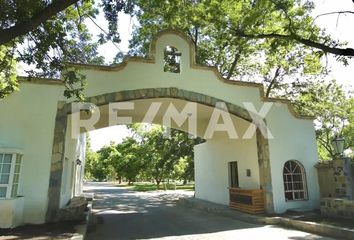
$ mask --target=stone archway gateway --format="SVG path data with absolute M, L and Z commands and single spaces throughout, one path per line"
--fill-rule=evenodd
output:
M 204 143 L 195 147 L 196 185 L 196 197 L 221 204 L 229 204 L 230 166 L 232 162 L 237 162 L 240 188 L 245 189 L 264 189 L 265 208 L 268 213 L 282 212 L 290 208 L 315 208 L 318 204 L 318 191 L 316 173 L 313 166 L 317 161 L 317 153 L 312 118 L 297 115 L 287 100 L 265 98 L 262 85 L 254 83 L 226 80 L 214 68 L 196 65 L 194 46 L 190 39 L 182 33 L 174 30 L 166 30 L 156 35 L 151 44 L 149 58 L 129 57 L 121 64 L 110 66 L 75 65 L 87 79 L 86 101 L 97 106 L 103 117 L 95 126 L 99 128 L 110 126 L 107 122 L 109 103 L 133 102 L 137 109 L 123 113 L 139 122 L 151 103 L 160 101 L 162 108 L 153 122 L 161 124 L 163 112 L 172 104 L 179 106 L 188 103 L 195 103 L 198 107 L 197 112 L 198 134 L 204 131 L 217 103 L 222 102 L 230 114 L 232 123 L 237 126 L 239 131 L 245 133 L 250 125 L 255 126 L 255 135 L 243 140 L 242 133 L 238 139 L 231 139 L 224 135 L 214 135 Z M 19 120 L 8 119 L 0 120 L 9 122 L 9 129 L 16 129 L 15 136 L 8 141 L 1 138 L 3 132 L 0 128 L 0 146 L 22 149 L 23 155 L 22 181 L 26 181 L 20 193 L 25 199 L 23 209 L 23 222 L 34 223 L 57 220 L 59 211 L 74 195 L 80 194 L 80 183 L 82 176 L 73 174 L 73 169 L 81 168 L 75 165 L 78 159 L 84 164 L 84 138 L 82 133 L 75 137 L 71 135 L 74 121 L 71 101 L 62 97 L 64 89 L 60 81 L 37 80 L 23 83 L 22 92 L 10 98 L 0 105 L 10 110 L 15 103 L 27 101 L 26 106 L 19 108 L 20 114 L 28 114 L 26 107 L 35 106 L 31 128 L 20 128 L 32 135 L 40 136 L 43 140 L 34 141 L 30 138 L 23 140 L 21 134 L 17 131 L 23 122 Z M 307 182 L 308 198 L 301 201 L 286 201 L 284 195 L 283 177 L 282 172 L 284 163 L 293 158 L 302 163 L 306 172 Z M 36 176 L 35 164 L 41 164 L 43 176 Z M 264 104 L 270 104 L 266 115 L 261 115 Z M 48 96 L 45 103 L 40 99 L 41 94 Z M 37 196 L 31 192 L 35 185 L 38 190 Z M 272 138 L 268 139 L 264 132 L 272 132 Z M 175 60 L 169 62 L 165 60 L 167 55 Z M 182 124 L 179 129 L 188 130 Z M 254 119 L 259 119 L 264 125 L 260 124 Z M 31 99 L 27 96 L 37 94 Z M 251 104 L 253 108 L 246 108 Z M 74 185 L 77 192 L 73 192 Z
M 50 179 L 48 193 L 49 202 L 48 202 L 47 221 L 51 221 L 55 218 L 60 207 L 60 198 L 62 180 L 63 164 L 65 154 L 57 154 L 61 152 L 65 153 L 65 142 L 67 127 L 67 117 L 71 112 L 71 103 L 60 102 L 58 105 L 52 157 Z M 222 100 L 202 94 L 176 88 L 152 88 L 148 89 L 129 90 L 113 93 L 102 94 L 97 96 L 88 97 L 86 101 L 90 103 L 94 103 L 97 106 L 103 106 L 113 102 L 123 102 L 135 100 L 146 99 L 171 98 L 182 99 L 190 102 L 194 102 L 208 106 L 213 107 L 219 102 L 223 102 Z M 258 128 L 256 131 L 258 161 L 260 172 L 260 188 L 265 190 L 266 208 L 267 212 L 273 212 L 273 195 L 271 189 L 272 184 L 270 179 L 271 173 L 269 160 L 268 139 L 264 137 Z M 226 102 L 226 106 L 230 113 L 251 123 L 252 119 L 248 111 L 240 106 Z

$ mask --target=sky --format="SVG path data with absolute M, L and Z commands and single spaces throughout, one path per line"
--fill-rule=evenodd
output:
M 348 47 L 354 48 L 354 33 L 353 28 L 354 18 L 354 14 L 341 14 L 338 18 L 338 14 L 322 16 L 316 19 L 316 24 L 322 28 L 323 28 L 336 39 L 348 42 Z M 99 53 L 105 56 L 106 60 L 111 61 L 118 52 L 128 52 L 129 48 L 129 42 L 134 24 L 136 24 L 136 21 L 128 15 L 120 13 L 119 16 L 119 30 L 122 42 L 118 46 L 118 48 L 111 43 L 107 43 L 99 47 Z M 129 132 L 125 126 L 115 126 L 92 131 L 89 134 L 91 141 L 91 147 L 95 152 L 105 145 L 109 145 L 111 142 L 120 143 L 124 137 L 128 136 Z M 349 61 L 349 66 L 343 66 L 343 64 L 337 62 L 333 56 L 330 56 L 327 61 L 328 65 L 332 70 L 327 77 L 328 80 L 335 79 L 349 89 L 353 87 L 354 79 L 354 59 Z M 313 13 L 314 17 L 324 13 L 340 11 L 354 11 L 354 3 L 350 0 L 314 0 L 316 7 Z M 93 34 L 96 35 L 101 31 L 92 22 L 88 21 L 87 23 Z M 101 27 L 105 28 L 105 19 L 101 14 L 96 21 Z
M 127 14 L 119 13 L 119 31 L 122 43 L 118 44 L 118 48 L 110 42 L 107 43 L 99 47 L 98 51 L 100 55 L 104 56 L 107 62 L 111 62 L 115 55 L 119 52 L 127 53 L 129 49 L 129 41 L 132 33 L 133 25 L 135 20 Z M 91 141 L 91 150 L 96 151 L 103 147 L 103 146 L 108 145 L 112 142 L 119 143 L 126 137 L 131 134 L 125 125 L 119 125 L 100 129 L 89 132 L 89 136 Z M 92 29 L 92 34 L 96 35 L 100 33 L 100 29 L 94 24 L 88 20 L 87 22 L 89 29 Z M 100 27 L 104 28 L 106 22 L 103 15 L 100 14 L 96 20 L 96 22 Z
M 319 17 L 316 21 L 316 24 L 322 28 L 324 28 L 334 37 L 343 41 L 348 42 L 348 47 L 354 48 L 354 33 L 353 28 L 354 18 L 354 14 L 341 14 L 338 18 L 338 14 Z M 342 84 L 349 87 L 349 86 L 353 87 L 354 69 L 354 59 L 349 61 L 349 66 L 345 67 L 341 63 L 337 62 L 332 55 L 328 60 L 328 65 L 332 68 L 332 72 L 329 74 L 328 78 L 335 79 Z M 354 3 L 350 0 L 315 0 L 317 6 L 314 12 L 313 11 L 313 16 L 317 16 L 324 13 L 342 11 L 354 11 Z

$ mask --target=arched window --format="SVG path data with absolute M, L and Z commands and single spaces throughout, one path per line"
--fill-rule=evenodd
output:
M 285 194 L 285 198 L 287 201 L 290 200 L 306 200 L 307 198 L 307 188 L 305 170 L 303 166 L 300 162 L 293 160 L 289 160 L 291 161 L 287 161 L 284 165 L 283 172 L 283 177 Z
M 178 49 L 172 46 L 166 46 L 166 47 L 164 51 L 164 72 L 179 73 L 180 73 L 180 64 L 181 54 L 178 50 Z

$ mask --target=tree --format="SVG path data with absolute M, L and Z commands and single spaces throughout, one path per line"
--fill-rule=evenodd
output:
M 295 102 L 297 109 L 300 113 L 309 115 L 316 116 L 315 126 L 316 130 L 316 136 L 318 144 L 319 155 L 322 160 L 326 160 L 333 159 L 335 153 L 330 141 L 337 135 L 345 137 L 346 141 L 345 149 L 354 149 L 354 143 L 353 139 L 354 131 L 354 103 L 353 92 L 346 93 L 341 85 L 338 85 L 334 80 L 329 83 L 319 82 L 314 83 L 305 90 L 301 94 Z
M 4 97 L 17 89 L 18 85 L 13 73 L 14 62 L 23 63 L 33 66 L 28 72 L 29 77 L 37 77 L 62 78 L 66 84 L 65 96 L 83 99 L 82 91 L 85 87 L 84 77 L 74 68 L 68 62 L 103 64 L 103 58 L 97 57 L 97 45 L 108 41 L 119 42 L 118 25 L 118 12 L 134 13 L 138 16 L 141 28 L 136 30 L 132 45 L 145 45 L 150 35 L 163 28 L 170 27 L 181 29 L 190 35 L 196 47 L 198 54 L 198 62 L 205 62 L 211 65 L 217 65 L 221 73 L 229 79 L 242 76 L 241 80 L 253 77 L 253 67 L 257 67 L 259 74 L 266 70 L 266 75 L 262 74 L 257 78 L 263 77 L 269 89 L 277 87 L 277 82 L 283 85 L 282 77 L 288 73 L 287 66 L 269 65 L 265 67 L 253 66 L 253 63 L 268 54 L 266 49 L 262 49 L 262 43 L 266 48 L 279 46 L 288 48 L 286 59 L 298 54 L 299 64 L 314 62 L 306 60 L 312 59 L 316 63 L 321 56 L 328 53 L 338 55 L 338 60 L 346 62 L 346 56 L 354 56 L 354 49 L 345 47 L 342 43 L 335 41 L 323 31 L 315 26 L 313 19 L 310 14 L 314 6 L 313 1 L 283 0 L 213 0 L 209 1 L 201 0 L 152 1 L 132 0 L 101 0 L 101 5 L 95 5 L 92 0 L 60 0 L 6 1 L 2 0 L 0 12 L 0 44 L 2 48 L 0 56 L 0 71 L 6 77 L 0 76 L 0 97 Z M 108 32 L 101 33 L 98 37 L 98 42 L 94 41 L 85 24 L 85 20 L 94 21 L 100 7 L 108 23 Z M 130 52 L 135 53 L 140 48 L 135 48 Z
M 13 63 L 14 61 L 31 66 L 26 72 L 30 79 L 34 77 L 57 78 L 62 78 L 65 83 L 66 89 L 64 93 L 66 97 L 75 97 L 81 100 L 83 99 L 82 91 L 85 87 L 84 77 L 68 62 L 99 64 L 103 64 L 104 58 L 97 56 L 97 50 L 98 44 L 107 41 L 120 42 L 119 35 L 117 30 L 118 12 L 123 11 L 128 12 L 132 6 L 129 0 L 125 1 L 102 0 L 101 6 L 107 20 L 109 31 L 105 34 L 100 34 L 98 42 L 94 42 L 90 33 L 85 24 L 85 20 L 89 19 L 93 20 L 98 13 L 98 9 L 92 0 L 35 0 L 31 1 L 0 1 L 0 71 L 3 76 L 0 76 L 0 98 L 4 97 L 18 89 L 18 84 L 12 73 L 14 68 Z
M 176 163 L 173 168 L 173 170 L 172 175 L 173 179 L 180 180 L 184 180 L 183 176 L 186 171 L 187 167 L 188 164 L 186 159 L 184 158 L 180 158 Z
M 134 124 L 131 128 L 140 140 L 143 147 L 143 157 L 146 164 L 144 168 L 146 175 L 151 177 L 155 180 L 158 190 L 160 187 L 160 183 L 164 180 L 174 179 L 177 177 L 183 179 L 185 183 L 189 180 L 194 179 L 193 149 L 194 145 L 202 142 L 202 138 L 197 138 L 193 139 L 189 137 L 188 133 L 175 129 L 168 129 L 161 126 L 153 125 L 148 129 L 140 124 Z M 169 130 L 169 137 L 164 133 Z
M 164 138 L 163 128 L 159 126 L 156 126 L 148 131 L 144 132 L 142 136 L 145 153 L 145 160 L 148 164 L 145 172 L 155 180 L 158 189 L 160 189 L 160 184 L 164 179 L 169 178 L 172 171 L 173 166 L 176 161 L 176 159 L 172 145 L 170 139 Z
M 133 33 L 130 54 L 141 54 L 146 55 L 148 51 L 148 46 L 152 38 L 158 31 L 168 28 L 180 28 L 191 37 L 197 52 L 197 62 L 206 65 L 216 66 L 221 74 L 228 79 L 261 82 L 266 85 L 266 96 L 285 96 L 292 92 L 297 92 L 315 77 L 325 73 L 325 69 L 321 64 L 321 58 L 324 52 L 316 51 L 309 47 L 305 47 L 297 42 L 286 39 L 269 38 L 265 39 L 251 39 L 235 34 L 234 28 L 251 29 L 258 32 L 271 31 L 281 31 L 287 25 L 289 20 L 283 16 L 282 11 L 274 7 L 271 0 L 265 5 L 258 1 L 185 1 L 179 0 L 167 4 L 163 1 L 137 1 L 138 10 L 134 13 L 140 23 Z M 297 4 L 293 1 L 288 1 L 290 5 L 286 10 L 291 12 L 291 17 L 298 19 L 295 25 L 300 26 L 306 31 L 310 31 L 317 37 L 321 31 L 313 25 L 308 14 L 312 10 L 312 5 L 303 5 Z
M 105 177 L 104 169 L 102 163 L 102 161 L 100 161 L 100 157 L 98 153 L 92 151 L 90 141 L 89 135 L 87 133 L 86 138 L 86 154 L 85 173 L 85 179 L 92 180 L 96 179 L 99 180 L 103 180 Z
M 143 147 L 137 140 L 132 137 L 128 137 L 123 140 L 123 142 L 117 145 L 117 149 L 119 153 L 119 157 L 116 158 L 114 163 L 115 169 L 119 177 L 123 177 L 127 179 L 128 183 L 129 184 L 133 183 L 137 178 L 140 173 L 145 169 L 146 163 L 143 156 L 144 154 Z
M 109 146 L 105 146 L 100 149 L 100 150 L 96 152 L 99 154 L 99 161 L 101 162 L 100 166 L 101 170 L 105 177 L 100 179 L 101 180 L 103 179 L 108 180 L 112 180 L 112 181 L 116 180 L 117 174 L 115 170 L 115 163 L 117 160 L 117 156 L 120 156 L 120 153 L 118 151 L 114 142 L 111 142 Z
M 173 179 L 179 180 L 183 181 L 183 185 L 187 184 L 188 181 L 190 181 L 194 180 L 194 161 L 193 156 L 184 156 L 186 157 L 181 157 L 174 166 L 173 169 Z
M 18 89 L 18 85 L 16 77 L 16 62 L 14 58 L 9 58 L 8 55 L 9 49 L 5 46 L 0 46 L 0 69 L 2 69 L 2 71 L 0 71 L 0 99 L 4 97 Z
M 64 10 L 73 4 L 78 2 L 78 0 L 57 0 L 59 1 L 49 2 L 45 5 L 45 2 L 39 1 L 33 2 L 30 9 L 24 9 L 30 6 L 24 2 L 6 2 L 8 3 L 1 2 L 3 13 L 8 13 L 2 16 L 7 19 L 2 19 L 2 27 L 3 27 L 0 31 L 0 45 L 5 44 L 16 38 L 26 34 L 34 30 L 44 23 L 50 19 L 54 17 L 60 12 Z

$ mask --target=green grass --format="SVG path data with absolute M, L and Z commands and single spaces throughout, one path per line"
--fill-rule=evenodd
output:
M 124 182 L 125 183 L 115 183 L 116 186 L 121 187 L 129 187 L 128 183 Z
M 146 183 L 134 183 L 136 184 L 132 185 L 132 190 L 135 191 L 144 192 L 149 191 L 153 191 L 157 190 L 157 188 L 156 184 Z M 176 185 L 176 190 L 187 190 L 194 191 L 194 184 L 188 184 L 184 185 Z M 173 184 L 166 184 L 166 189 L 169 190 L 175 190 L 175 185 Z M 165 190 L 165 184 L 161 183 L 163 184 L 160 184 L 160 190 Z

